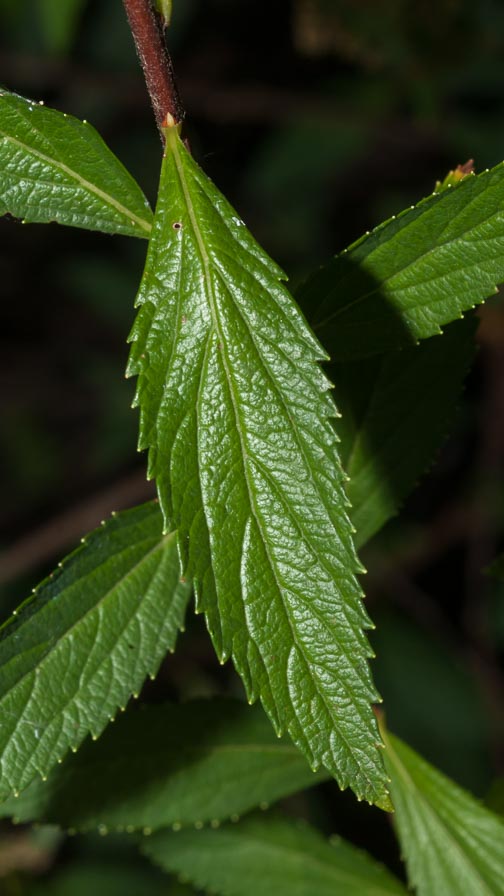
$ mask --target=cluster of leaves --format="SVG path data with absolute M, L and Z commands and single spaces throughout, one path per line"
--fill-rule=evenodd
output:
M 362 545 L 394 514 L 441 442 L 474 352 L 474 317 L 457 320 L 493 292 L 504 278 L 504 167 L 464 178 L 382 225 L 312 275 L 296 296 L 323 349 L 283 284 L 284 276 L 249 235 L 247 228 L 190 156 L 175 126 L 165 129 L 166 146 L 154 219 L 140 188 L 88 124 L 6 92 L 0 96 L 0 212 L 32 222 L 44 221 L 150 239 L 131 337 L 130 374 L 137 376 L 141 447 L 149 450 L 149 476 L 155 477 L 160 500 L 114 516 L 85 541 L 0 629 L 0 810 L 4 816 L 51 823 L 79 831 L 106 830 L 135 833 L 140 850 L 164 870 L 184 877 L 195 887 L 236 896 L 265 892 L 404 893 L 403 885 L 373 860 L 341 840 L 329 843 L 317 832 L 280 815 L 237 817 L 332 775 L 359 796 L 395 813 L 394 820 L 411 885 L 421 894 L 504 893 L 503 822 L 384 729 L 380 735 L 371 704 L 378 700 L 367 663 L 371 653 L 364 631 L 370 627 L 355 574 L 360 571 L 353 544 Z M 166 651 L 173 650 L 194 585 L 196 611 L 203 613 L 219 660 L 232 658 L 251 703 L 261 699 L 272 728 L 261 710 L 228 700 L 131 710 L 95 740 L 148 675 L 154 676 Z M 326 361 L 342 417 L 338 419 L 320 362 Z M 287 733 L 295 745 L 274 737 Z

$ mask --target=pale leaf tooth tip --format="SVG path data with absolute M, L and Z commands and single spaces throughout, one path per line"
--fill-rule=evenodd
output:
M 179 822 L 174 822 L 172 825 L 172 830 L 175 832 L 177 832 L 181 830 L 182 826 L 183 825 Z
M 237 823 L 239 820 L 239 815 L 235 813 L 230 816 L 230 821 L 233 823 Z
M 152 833 L 152 828 L 150 827 L 144 827 L 142 830 L 143 835 L 146 836 L 150 836 Z
M 74 828 L 68 828 L 67 830 L 67 834 L 72 837 L 76 835 L 77 833 L 76 829 Z
M 216 829 L 220 827 L 220 821 L 217 819 L 212 819 L 210 825 L 211 823 L 211 828 Z
M 47 782 L 47 775 L 41 775 L 41 779 L 44 783 Z
M 126 831 L 126 833 L 130 834 L 134 832 L 135 831 L 135 827 L 132 825 L 127 825 L 125 829 Z
M 195 830 L 201 830 L 203 827 L 204 826 L 202 821 L 199 820 L 194 823 Z
M 105 836 L 108 834 L 108 830 L 107 826 L 103 824 L 99 824 L 98 827 L 98 832 L 101 836 Z
M 20 793 L 16 789 L 13 794 L 15 798 L 19 798 Z

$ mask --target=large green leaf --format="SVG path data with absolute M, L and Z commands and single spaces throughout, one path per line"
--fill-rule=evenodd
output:
M 300 303 L 309 311 L 314 327 L 335 362 L 363 357 L 406 346 L 440 332 L 442 327 L 494 293 L 497 284 L 504 280 L 504 164 L 489 171 L 464 178 L 459 185 L 434 195 L 382 225 L 336 257 L 312 276 L 299 292 Z
M 55 823 L 63 827 L 85 830 L 102 826 L 108 829 L 153 829 L 170 825 L 175 827 L 221 821 L 314 784 L 327 776 L 327 772 L 314 775 L 303 756 L 292 744 L 278 741 L 262 709 L 230 700 L 197 700 L 181 706 L 167 704 L 141 707 L 138 711 L 128 712 L 107 729 L 96 744 L 87 741 L 78 752 L 52 771 L 46 783 L 36 780 L 16 799 L 10 799 L 0 805 L 0 816 L 13 816 L 20 821 L 34 820 Z
M 434 768 L 397 738 L 382 730 L 386 745 L 385 760 L 391 779 L 391 790 L 395 811 L 396 828 L 406 862 L 411 885 L 417 888 L 419 896 L 432 896 L 437 893 L 446 896 L 467 896 L 472 893 L 481 896 L 502 896 L 504 892 L 504 823 L 499 817 L 483 807 L 478 801 Z
M 254 896 L 258 894 L 284 896 L 386 896 L 407 893 L 397 879 L 365 853 L 336 837 L 327 842 L 314 828 L 276 817 L 256 817 L 252 816 L 235 825 L 229 825 L 218 830 L 184 831 L 177 833 L 161 831 L 144 841 L 141 848 L 144 853 L 164 869 L 180 874 L 194 885 L 224 896 Z
M 329 372 L 334 383 L 337 405 L 342 415 L 336 427 L 341 440 L 340 452 L 343 465 L 349 477 L 347 492 L 351 505 L 351 519 L 357 531 L 355 541 L 359 547 L 370 539 L 397 510 L 400 504 L 429 464 L 442 442 L 455 411 L 463 382 L 475 352 L 474 336 L 476 321 L 471 317 L 448 326 L 442 339 L 432 338 L 417 346 L 359 361 L 336 363 L 330 366 Z
M 138 299 L 139 311 L 133 330 L 129 373 L 138 375 L 137 401 L 141 410 L 139 447 L 149 449 L 149 476 L 155 476 L 167 529 L 178 528 L 186 575 L 195 578 L 198 611 L 204 611 L 217 653 L 223 662 L 231 655 L 252 701 L 260 697 L 278 733 L 286 729 L 314 766 L 325 765 L 343 786 L 352 786 L 358 796 L 387 807 L 386 779 L 378 747 L 379 738 L 370 703 L 378 698 L 368 669 L 369 644 L 362 631 L 370 625 L 353 572 L 357 569 L 331 417 L 335 414 L 327 381 L 317 362 L 325 357 L 280 280 L 284 275 L 259 248 L 230 206 L 193 161 L 174 127 L 166 129 L 166 148 L 153 233 Z
M 96 738 L 114 715 L 141 686 L 147 674 L 153 675 L 167 650 L 173 650 L 178 630 L 182 624 L 191 588 L 181 581 L 175 535 L 162 535 L 160 511 L 154 502 L 120 514 L 94 532 L 21 607 L 15 616 L 0 629 L 0 799 L 27 786 L 38 773 L 45 776 L 70 748 L 75 749 L 89 732 Z
M 150 208 L 139 186 L 107 146 L 92 126 L 73 117 L 45 107 L 36 102 L 2 91 L 0 95 L 0 215 L 9 213 L 28 222 L 46 223 L 52 221 L 81 228 L 148 238 L 151 229 L 152 215 Z

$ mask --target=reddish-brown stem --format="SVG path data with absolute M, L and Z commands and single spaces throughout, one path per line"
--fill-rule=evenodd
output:
M 157 124 L 162 136 L 162 126 L 168 114 L 178 123 L 184 118 L 184 111 L 176 87 L 171 59 L 166 48 L 163 28 L 159 17 L 153 8 L 151 0 L 123 0 L 124 5 L 154 111 Z

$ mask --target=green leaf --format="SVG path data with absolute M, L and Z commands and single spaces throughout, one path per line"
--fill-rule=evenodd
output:
M 71 226 L 139 237 L 148 237 L 151 229 L 152 213 L 140 187 L 106 145 L 90 124 L 3 90 L 0 94 L 0 215 L 9 213 L 28 222 L 45 223 L 53 221 Z
M 226 201 L 196 165 L 173 127 L 168 129 L 154 229 L 137 303 L 141 307 L 133 329 L 129 374 L 139 375 L 136 401 L 141 408 L 139 448 L 149 448 L 149 475 L 156 478 L 166 529 L 178 529 L 186 576 L 194 578 L 199 612 L 203 612 L 221 662 L 232 656 L 251 702 L 260 697 L 278 733 L 287 730 L 315 768 L 322 763 L 344 787 L 350 785 L 358 796 L 388 807 L 388 799 L 377 730 L 369 702 L 378 699 L 367 665 L 371 650 L 362 630 L 370 625 L 353 571 L 357 568 L 331 417 L 335 413 L 325 377 L 317 363 L 324 355 L 280 280 L 284 275 L 260 249 Z
M 154 0 L 155 7 L 162 18 L 165 27 L 169 25 L 171 20 L 172 12 L 172 0 Z
M 407 893 L 391 873 L 366 854 L 336 836 L 328 843 L 314 828 L 277 817 L 256 817 L 252 816 L 235 825 L 213 830 L 171 832 L 161 831 L 144 841 L 140 849 L 155 863 L 169 871 L 178 873 L 194 885 L 225 896 L 255 896 L 259 894 L 282 896 L 382 896 Z
M 54 823 L 66 828 L 85 830 L 100 827 L 111 829 L 154 829 L 171 825 L 175 827 L 221 821 L 310 786 L 327 777 L 327 773 L 314 774 L 294 745 L 279 742 L 262 710 L 231 700 L 197 700 L 181 706 L 170 704 L 143 707 L 127 713 L 107 729 L 96 744 L 88 741 L 75 755 L 53 770 L 47 782 L 34 781 L 20 797 L 0 804 L 0 816 L 14 816 L 17 821 L 33 820 Z
M 419 896 L 432 896 L 437 893 L 446 896 L 467 896 L 472 893 L 481 896 L 502 896 L 504 892 L 504 824 L 500 818 L 485 808 L 474 798 L 434 768 L 397 738 L 381 729 L 386 745 L 385 760 L 391 779 L 391 790 L 395 811 L 395 825 L 407 865 L 410 884 L 418 889 Z
M 335 361 L 343 361 L 372 355 L 409 345 L 440 332 L 442 327 L 494 293 L 498 284 L 504 280 L 504 164 L 491 170 L 464 178 L 457 186 L 434 195 L 382 225 L 337 256 L 312 276 L 300 290 L 299 299 L 303 307 L 309 309 L 314 328 Z
M 341 440 L 340 452 L 343 465 L 349 477 L 347 492 L 352 508 L 350 516 L 357 531 L 355 539 L 358 547 L 368 541 L 397 510 L 441 445 L 453 417 L 465 377 L 475 353 L 474 334 L 477 324 L 473 317 L 448 326 L 442 339 L 432 338 L 417 346 L 359 361 L 331 364 L 329 373 L 334 384 L 336 401 L 342 416 L 338 419 L 336 428 Z
M 0 631 L 0 799 L 25 788 L 38 773 L 45 776 L 70 748 L 75 749 L 89 732 L 96 738 L 119 708 L 123 707 L 131 694 L 138 691 L 147 675 L 154 675 L 166 651 L 174 648 L 178 630 L 182 625 L 191 588 L 181 582 L 175 535 L 162 535 L 160 511 L 154 502 L 115 516 L 86 539 L 84 544 L 68 557 L 55 574 L 47 578 Z

